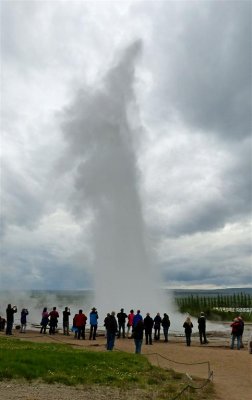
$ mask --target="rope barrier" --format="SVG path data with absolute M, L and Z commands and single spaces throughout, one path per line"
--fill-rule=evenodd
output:
M 196 386 L 189 383 L 178 393 L 170 400 L 175 400 L 179 398 L 186 390 L 191 389 L 197 390 L 201 390 L 206 386 L 212 381 L 213 381 L 213 372 L 210 367 L 210 362 L 208 361 L 200 362 L 188 363 L 172 360 L 158 353 L 149 353 L 143 355 L 147 356 L 151 356 L 155 355 L 157 358 L 157 363 L 160 368 L 159 359 L 158 361 L 159 357 L 168 361 L 176 364 L 192 366 L 193 365 L 201 365 L 206 364 L 208 367 L 208 376 L 205 380 L 201 386 Z M 189 374 L 186 374 L 189 379 L 191 380 L 193 379 L 187 375 Z

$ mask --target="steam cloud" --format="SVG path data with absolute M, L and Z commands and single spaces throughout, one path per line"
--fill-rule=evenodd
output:
M 96 304 L 104 314 L 114 309 L 118 310 L 122 307 L 126 310 L 139 308 L 144 311 L 156 312 L 163 308 L 163 302 L 160 291 L 160 282 L 156 282 L 154 271 L 147 245 L 145 234 L 145 229 L 138 190 L 139 179 L 135 152 L 136 136 L 142 129 L 137 130 L 130 121 L 135 120 L 132 110 L 137 109 L 134 91 L 135 64 L 142 47 L 141 41 L 136 41 L 125 50 L 120 59 L 108 72 L 99 88 L 92 90 L 80 90 L 72 104 L 64 113 L 64 120 L 62 126 L 64 136 L 68 145 L 68 159 L 72 160 L 72 167 L 75 171 L 73 203 L 75 212 L 80 213 L 85 206 L 91 207 L 94 214 L 93 234 L 94 256 L 94 279 Z

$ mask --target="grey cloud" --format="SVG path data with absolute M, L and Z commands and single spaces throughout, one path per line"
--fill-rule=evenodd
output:
M 233 2 L 203 2 L 196 5 L 190 2 L 182 9 L 177 29 L 172 29 L 167 23 L 170 19 L 170 5 L 165 4 L 159 14 L 159 24 L 154 24 L 154 39 L 156 43 L 157 56 L 162 60 L 161 69 L 159 64 L 153 64 L 155 75 L 156 88 L 155 95 L 156 101 L 155 110 L 164 119 L 170 117 L 172 110 L 176 110 L 184 121 L 190 124 L 195 129 L 213 133 L 228 139 L 241 139 L 247 137 L 251 134 L 251 42 L 251 3 L 246 1 Z M 166 103 L 166 107 L 159 107 L 159 102 Z M 162 25 L 166 24 L 166 28 Z
M 25 226 L 31 229 L 35 227 L 44 210 L 44 200 L 42 194 L 42 190 L 39 186 L 39 183 L 33 180 L 32 176 L 28 174 L 26 176 L 25 171 L 18 171 L 7 164 L 3 159 L 2 164 L 2 180 L 1 184 L 2 194 L 1 211 L 3 214 L 4 226 L 10 225 Z
M 235 265 L 228 263 L 224 266 L 222 263 L 218 264 L 218 262 L 206 262 L 203 258 L 202 261 L 193 262 L 193 259 L 189 264 L 187 259 L 183 266 L 183 260 L 179 260 L 170 266 L 164 265 L 160 268 L 164 270 L 162 275 L 164 280 L 169 282 L 180 282 L 180 284 L 197 285 L 208 285 L 233 287 L 244 286 L 251 283 L 251 275 L 250 268 L 242 266 L 239 263 Z
M 1 288 L 9 289 L 10 281 L 19 282 L 19 289 L 21 284 L 24 289 L 40 289 L 42 290 L 46 288 L 50 290 L 61 289 L 74 289 L 84 285 L 88 288 L 92 287 L 92 278 L 84 265 L 75 265 L 71 262 L 59 260 L 51 254 L 45 249 L 36 248 L 36 252 L 28 248 L 24 249 L 12 248 L 12 253 L 1 250 L 1 261 L 3 269 L 1 273 Z
M 193 156 L 194 147 L 181 147 L 181 155 L 177 155 L 175 159 L 169 153 L 167 158 L 160 157 L 159 161 L 161 167 L 160 171 L 167 171 L 166 176 L 163 180 L 163 186 L 167 187 L 167 192 L 162 192 L 163 188 L 158 184 L 153 183 L 156 190 L 148 194 L 148 198 L 145 202 L 146 210 L 146 217 L 151 234 L 156 237 L 161 236 L 177 237 L 183 235 L 199 232 L 214 231 L 225 226 L 226 224 L 249 220 L 251 215 L 252 205 L 252 169 L 251 146 L 250 140 L 246 140 L 239 143 L 226 145 L 227 150 L 223 150 L 217 142 L 209 148 L 209 158 Z M 207 143 L 201 143 L 205 152 Z M 161 172 L 163 177 L 165 173 Z M 173 167 L 174 163 L 178 164 Z

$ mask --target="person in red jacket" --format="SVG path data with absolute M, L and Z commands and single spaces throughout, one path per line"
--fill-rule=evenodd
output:
M 237 350 L 240 350 L 241 344 L 241 339 L 243 330 L 243 326 L 239 318 L 235 318 L 232 324 L 230 325 L 232 329 L 231 334 L 231 343 L 230 348 L 232 349 L 234 348 L 234 344 L 236 338 L 237 340 Z
M 49 334 L 53 334 L 54 336 L 55 332 L 58 322 L 59 315 L 57 310 L 56 307 L 53 307 L 53 309 L 49 314 L 50 320 L 49 324 L 50 326 L 49 330 Z
M 87 318 L 86 316 L 80 308 L 78 315 L 77 313 L 74 318 L 75 326 L 77 327 L 78 331 L 78 338 L 79 340 L 81 336 L 84 341 L 85 339 L 85 329 Z
M 127 336 L 128 338 L 132 338 L 132 333 L 133 323 L 134 315 L 135 317 L 134 311 L 135 310 L 131 309 L 129 314 L 128 315 L 127 331 Z M 130 334 L 131 332 L 131 336 L 129 336 Z

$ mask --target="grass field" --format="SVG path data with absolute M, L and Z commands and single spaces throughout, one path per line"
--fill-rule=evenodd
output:
M 172 370 L 165 370 L 151 365 L 147 359 L 143 356 L 116 351 L 112 352 L 97 352 L 78 349 L 73 349 L 71 346 L 59 344 L 42 344 L 30 342 L 24 342 L 10 338 L 0 337 L 0 380 L 13 379 L 24 379 L 28 381 L 39 380 L 49 383 L 60 383 L 73 386 L 80 385 L 88 386 L 93 385 L 116 387 L 124 387 L 128 390 L 136 387 L 147 392 L 155 393 L 155 399 L 174 399 L 183 389 L 188 383 L 188 379 L 185 375 L 177 373 Z M 179 399 L 195 400 L 198 399 L 213 399 L 213 389 L 211 384 L 208 384 L 204 390 L 188 389 Z M 203 381 L 198 380 L 196 385 L 201 386 Z

